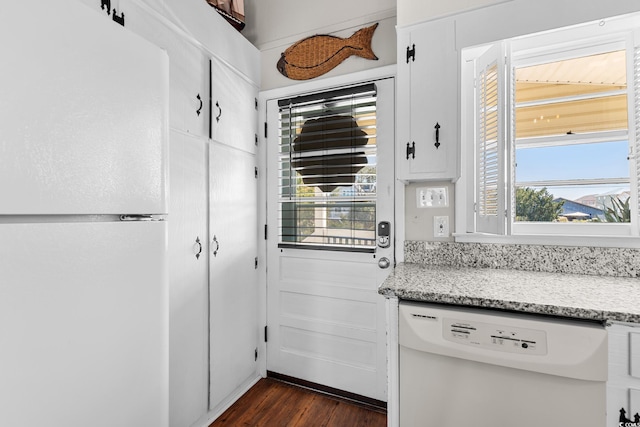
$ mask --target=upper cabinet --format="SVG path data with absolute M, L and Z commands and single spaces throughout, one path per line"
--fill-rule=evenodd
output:
M 172 130 L 182 131 L 191 135 L 205 138 L 209 136 L 209 75 L 208 55 L 192 41 L 172 29 L 166 21 L 149 12 L 148 8 L 138 1 L 134 0 L 120 0 L 120 5 L 126 17 L 126 28 L 146 38 L 153 43 L 167 51 L 170 59 L 170 126 Z
M 258 113 L 257 104 L 258 88 L 241 74 L 235 71 L 217 58 L 211 58 L 211 138 L 216 141 L 255 154 L 258 140 L 257 128 L 258 122 Z
M 459 117 L 459 74 L 458 55 L 455 44 L 455 27 L 453 18 L 445 18 L 398 30 L 398 57 L 397 61 L 398 87 L 397 130 L 397 174 L 399 179 L 408 181 L 431 180 L 454 180 L 458 177 Z

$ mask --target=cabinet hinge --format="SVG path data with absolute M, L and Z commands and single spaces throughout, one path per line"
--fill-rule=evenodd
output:
M 101 0 L 101 9 L 107 12 L 105 13 L 108 15 L 112 14 L 111 13 L 111 0 Z
M 414 160 L 415 158 L 415 151 L 416 153 L 415 146 L 415 142 L 412 142 L 412 144 L 407 143 L 406 152 L 406 159 L 409 159 L 410 154 Z
M 264 239 L 267 240 L 268 238 L 268 226 L 266 223 L 264 226 Z
M 264 125 L 264 136 L 266 140 L 267 137 L 267 131 L 268 125 L 267 127 L 267 122 L 265 122 Z
M 406 62 L 409 63 L 409 60 L 411 57 L 412 61 L 415 61 L 415 44 L 413 44 L 411 50 L 408 45 L 406 49 Z
M 254 170 L 254 175 L 257 180 L 258 177 L 258 167 L 256 166 Z
M 125 16 L 124 12 L 121 12 L 119 17 L 117 14 L 117 12 L 115 8 L 114 8 L 112 13 L 113 21 L 119 24 L 124 27 L 125 25 Z
M 258 261 L 258 257 L 255 257 L 255 269 L 259 268 L 258 267 L 259 262 Z
M 268 342 L 268 326 L 265 326 L 264 329 L 264 341 L 265 343 Z

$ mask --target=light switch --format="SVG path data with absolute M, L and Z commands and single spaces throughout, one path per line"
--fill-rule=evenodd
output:
M 444 207 L 448 207 L 448 202 L 447 187 L 421 187 L 416 189 L 417 203 L 417 208 Z

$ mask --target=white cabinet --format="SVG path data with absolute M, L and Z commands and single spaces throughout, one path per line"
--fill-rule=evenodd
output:
M 206 53 L 191 40 L 172 28 L 166 20 L 160 18 L 139 0 L 119 0 L 126 17 L 125 28 L 138 34 L 167 51 L 170 61 L 170 127 L 192 135 L 209 138 L 209 61 Z
M 398 83 L 397 134 L 397 177 L 402 180 L 429 180 L 456 179 L 458 175 L 459 117 L 459 72 L 458 55 L 455 44 L 455 27 L 453 18 L 446 18 L 421 24 L 413 27 L 398 29 L 398 57 L 397 61 Z
M 170 391 L 170 426 L 188 427 L 207 412 L 208 376 L 208 238 L 208 174 L 207 167 L 208 145 L 205 140 L 174 131 L 170 134 L 170 174 L 169 237 L 170 285 L 169 289 L 170 313 L 170 369 L 169 373 Z
M 255 153 L 257 146 L 257 87 L 238 73 L 216 58 L 211 58 L 212 104 L 211 124 L 212 128 L 212 139 L 221 143 L 232 146 L 251 153 Z
M 257 180 L 255 176 L 256 155 L 215 142 L 211 142 L 210 161 L 210 270 L 210 408 L 214 410 L 226 406 L 243 391 L 243 386 L 257 377 L 257 351 L 259 339 L 258 314 L 258 278 L 257 267 L 258 245 Z
M 638 369 L 640 365 L 640 324 L 615 324 L 608 328 L 609 336 L 609 376 L 607 386 L 607 427 L 618 427 L 622 409 L 625 411 L 624 416 L 634 422 L 636 414 L 640 414 L 640 373 Z

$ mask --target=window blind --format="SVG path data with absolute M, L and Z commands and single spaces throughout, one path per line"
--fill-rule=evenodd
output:
M 478 162 L 479 184 L 478 213 L 483 216 L 496 216 L 498 212 L 498 185 L 499 179 L 498 156 L 498 90 L 497 67 L 495 63 L 486 69 L 481 71 L 480 76 L 478 120 Z
M 505 196 L 505 152 L 504 103 L 504 54 L 502 45 L 494 45 L 477 59 L 476 68 L 476 213 L 476 231 L 501 235 L 504 231 L 506 217 L 505 208 L 506 203 Z
M 376 169 L 376 89 L 374 84 L 357 86 L 278 101 L 280 118 L 279 177 L 279 231 L 280 245 L 318 249 L 360 251 L 373 251 L 375 247 Z

